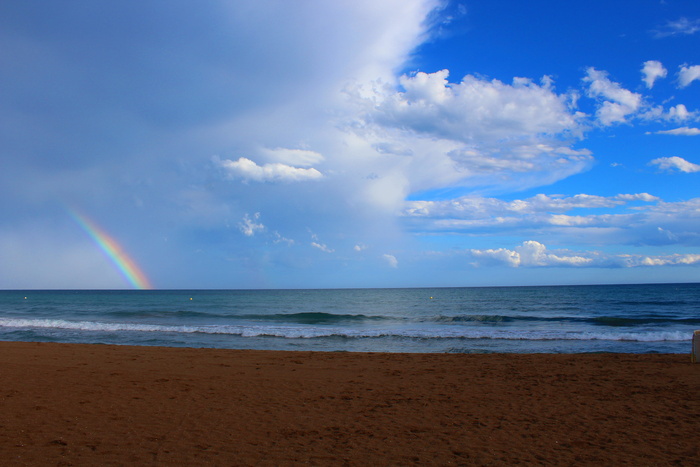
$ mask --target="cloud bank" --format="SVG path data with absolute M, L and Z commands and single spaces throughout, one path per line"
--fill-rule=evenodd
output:
M 550 252 L 545 245 L 536 241 L 528 240 L 511 250 L 505 248 L 481 250 L 475 249 L 470 250 L 466 253 L 474 260 L 473 265 L 477 266 L 485 266 L 504 265 L 515 268 L 524 267 L 522 268 L 540 267 L 544 268 L 557 267 L 598 268 L 625 268 L 671 266 L 686 266 L 700 264 L 700 254 L 677 254 L 661 256 L 633 255 L 626 254 L 614 255 L 597 252 L 579 252 L 575 253 L 567 250 L 559 250 L 555 252 Z

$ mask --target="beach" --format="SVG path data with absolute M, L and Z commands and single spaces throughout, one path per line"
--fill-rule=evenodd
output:
M 688 354 L 443 354 L 298 352 L 10 342 L 0 343 L 0 454 L 4 465 L 401 465 L 413 464 L 452 465 L 572 464 L 697 465 L 700 460 L 697 437 L 700 421 L 700 365 L 692 365 Z

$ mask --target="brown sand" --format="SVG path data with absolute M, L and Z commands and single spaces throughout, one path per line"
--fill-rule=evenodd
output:
M 373 465 L 511 465 L 516 463 L 562 465 L 700 465 L 700 364 L 692 365 L 688 355 L 630 355 L 624 354 L 546 355 L 381 354 L 249 351 L 23 343 L 0 343 L 0 462 L 4 465 Z

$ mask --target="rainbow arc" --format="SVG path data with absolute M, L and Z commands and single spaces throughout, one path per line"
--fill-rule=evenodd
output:
M 113 238 L 92 221 L 85 216 L 72 209 L 67 209 L 70 215 L 76 222 L 91 238 L 117 268 L 124 278 L 136 289 L 154 289 L 148 278 L 135 262 Z

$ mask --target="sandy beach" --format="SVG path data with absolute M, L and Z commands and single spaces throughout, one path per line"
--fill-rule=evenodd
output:
M 700 364 L 691 365 L 689 355 L 571 354 L 417 354 L 285 352 L 4 342 L 0 344 L 0 457 L 5 465 L 374 465 L 511 465 L 515 463 L 561 465 L 700 465 L 697 436 L 700 429 Z

